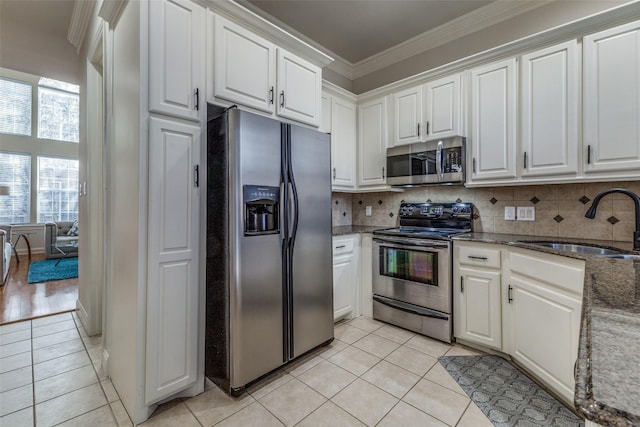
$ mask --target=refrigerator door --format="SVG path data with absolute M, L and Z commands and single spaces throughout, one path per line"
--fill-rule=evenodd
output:
M 253 185 L 281 187 L 281 127 L 279 122 L 238 110 L 229 110 L 229 119 L 230 169 L 229 214 L 230 252 L 229 256 L 230 266 L 229 288 L 230 296 L 230 363 L 231 367 L 230 384 L 231 388 L 238 388 L 283 364 L 284 360 L 282 262 L 282 234 L 245 235 L 245 209 L 243 201 L 243 185 Z
M 331 204 L 330 151 L 330 135 L 292 125 L 287 133 L 289 137 L 292 202 L 298 209 L 292 208 L 293 212 L 289 227 L 291 237 L 289 250 L 291 266 L 289 326 L 290 330 L 289 357 L 294 358 L 333 338 L 333 300 Z

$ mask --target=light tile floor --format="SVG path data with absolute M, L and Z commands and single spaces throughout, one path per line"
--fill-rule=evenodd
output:
M 176 399 L 159 407 L 144 426 L 332 426 L 432 426 L 491 427 L 490 422 L 437 361 L 438 356 L 477 354 L 474 350 L 458 345 L 448 345 L 365 317 L 336 324 L 333 342 L 278 370 L 249 388 L 239 398 L 231 398 L 207 380 L 204 393 L 188 399 Z M 100 361 L 102 347 L 100 337 L 87 337 L 75 314 L 68 313 L 0 327 L 0 426 L 131 426 L 131 422 L 110 380 L 101 376 Z

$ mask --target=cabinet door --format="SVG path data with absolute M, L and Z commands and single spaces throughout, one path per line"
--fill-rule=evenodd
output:
M 198 306 L 200 243 L 199 223 L 200 191 L 194 179 L 194 167 L 198 165 L 200 152 L 200 128 L 151 117 L 149 135 L 148 254 L 146 366 L 146 380 L 145 401 L 147 405 L 156 402 L 185 388 L 196 381 L 198 352 Z
M 346 254 L 344 255 L 334 256 L 333 265 L 333 290 L 334 312 L 334 321 L 349 316 L 353 311 L 353 291 L 355 283 L 356 274 L 354 266 L 354 258 L 353 254 Z
M 455 75 L 429 82 L 424 85 L 424 93 L 426 117 L 425 129 L 426 139 L 430 140 L 461 135 L 461 127 L 460 123 L 461 113 L 461 100 L 460 95 L 461 77 L 460 73 Z
M 199 107 L 205 108 L 203 79 L 204 55 L 202 35 L 204 31 L 205 9 L 190 0 L 160 0 L 149 2 L 149 110 L 187 119 L 199 120 Z
M 331 118 L 332 96 L 323 93 L 321 99 L 321 120 L 320 125 L 318 129 L 320 132 L 327 133 L 331 133 Z
M 422 85 L 393 94 L 394 104 L 394 134 L 393 145 L 402 145 L 421 141 L 423 131 L 421 128 L 422 114 Z
M 332 127 L 331 136 L 332 164 L 332 185 L 339 187 L 354 188 L 356 183 L 355 164 L 356 166 L 356 108 L 354 103 L 334 96 L 332 99 L 332 116 L 331 123 Z
M 522 177 L 536 176 L 576 174 L 578 165 L 578 88 L 579 80 L 577 56 L 577 41 L 573 40 L 565 43 L 522 56 L 521 63 L 521 88 L 522 100 L 521 105 Z
M 584 127 L 583 137 L 586 163 L 585 172 L 605 172 L 626 171 L 627 173 L 640 171 L 640 21 L 635 22 L 588 36 L 583 39 L 584 59 L 584 117 L 583 121 Z
M 322 72 L 320 68 L 280 48 L 276 51 L 278 55 L 277 66 L 277 76 L 278 100 L 276 112 L 280 116 L 318 127 L 320 125 L 322 86 Z
M 386 151 L 387 145 L 387 101 L 385 97 L 359 105 L 358 109 L 359 121 L 358 125 L 359 133 L 359 179 L 358 184 L 361 186 L 385 184 Z
M 274 113 L 275 91 L 275 48 L 273 44 L 236 24 L 216 15 L 215 19 L 214 66 L 214 96 L 270 113 Z
M 471 97 L 471 116 L 472 180 L 479 180 L 516 178 L 516 170 L 516 62 L 515 58 L 473 69 L 470 73 Z
M 512 357 L 539 377 L 569 402 L 573 402 L 575 381 L 573 374 L 574 364 L 577 358 L 581 313 L 581 302 L 579 298 L 570 296 L 551 287 L 540 284 L 531 278 L 512 274 L 509 281 L 509 293 L 512 312 L 512 347 L 509 352 Z
M 502 349 L 501 306 L 501 275 L 499 270 L 495 271 L 475 269 L 464 267 L 460 267 L 456 276 L 457 281 L 457 290 L 454 286 L 454 294 L 458 301 L 458 309 L 454 318 L 455 336 L 466 340 L 500 350 Z

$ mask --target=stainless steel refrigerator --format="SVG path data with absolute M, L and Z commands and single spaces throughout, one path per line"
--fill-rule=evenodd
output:
M 234 395 L 241 392 L 247 384 L 293 359 L 333 339 L 333 304 L 331 218 L 330 136 L 314 130 L 284 123 L 236 109 L 230 109 L 208 121 L 207 172 L 207 226 L 205 375 Z

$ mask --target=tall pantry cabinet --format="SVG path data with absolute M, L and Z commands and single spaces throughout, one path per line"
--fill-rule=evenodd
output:
M 108 43 L 112 42 L 112 68 L 111 91 L 107 98 L 113 110 L 108 142 L 111 146 L 112 167 L 108 184 L 110 197 L 109 212 L 111 235 L 108 272 L 110 292 L 106 331 L 108 372 L 132 421 L 136 424 L 147 419 L 160 401 L 170 397 L 194 395 L 204 390 L 199 321 L 202 309 L 200 252 L 201 190 L 198 183 L 203 135 L 200 130 L 206 115 L 206 105 L 203 101 L 205 8 L 186 0 L 154 0 L 126 3 L 118 20 L 112 27 Z

